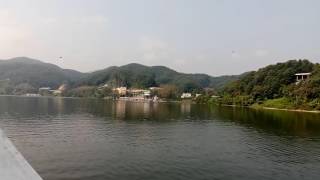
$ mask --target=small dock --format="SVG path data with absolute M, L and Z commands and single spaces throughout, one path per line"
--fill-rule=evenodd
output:
M 42 180 L 42 179 L 38 174 L 32 167 L 25 159 L 22 155 L 15 147 L 13 144 L 7 137 L 1 129 L 0 130 L 0 179 L 3 180 Z

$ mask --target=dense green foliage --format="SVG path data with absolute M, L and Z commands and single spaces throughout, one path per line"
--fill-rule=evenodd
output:
M 97 85 L 107 83 L 113 86 L 124 86 L 131 87 L 144 88 L 154 86 L 159 86 L 165 84 L 169 84 L 177 86 L 180 90 L 190 92 L 196 89 L 200 90 L 200 89 L 208 87 L 218 88 L 223 86 L 225 83 L 229 82 L 238 78 L 238 76 L 230 76 L 212 77 L 208 75 L 204 74 L 190 74 L 180 73 L 166 67 L 162 66 L 145 66 L 138 64 L 128 64 L 128 65 L 117 67 L 110 67 L 106 69 L 94 72 L 90 74 L 84 78 L 79 82 L 80 84 Z
M 296 108 L 290 99 L 289 99 L 285 97 L 281 97 L 283 98 L 272 99 L 264 101 L 261 105 L 264 107 L 268 107 L 282 109 L 294 109 Z
M 295 108 L 308 109 L 320 109 L 320 65 L 311 63 L 307 60 L 291 60 L 284 63 L 280 63 L 262 68 L 257 71 L 248 73 L 240 79 L 229 84 L 221 92 L 222 98 L 221 102 L 225 104 L 239 104 L 239 100 L 242 97 L 246 97 L 248 105 L 255 103 L 261 104 L 267 107 L 284 108 L 291 109 Z M 305 80 L 298 84 L 296 84 L 296 80 L 295 73 L 311 72 L 311 76 L 309 79 Z
M 10 82 L 7 78 L 6 80 L 0 80 L 0 95 L 3 94 L 10 94 L 11 90 L 12 91 L 10 86 Z
M 282 97 L 284 94 L 283 88 L 295 82 L 295 74 L 302 72 L 312 72 L 315 65 L 310 62 L 306 60 L 293 60 L 283 63 L 279 63 L 274 65 L 270 65 L 264 68 L 262 68 L 255 72 L 251 72 L 241 78 L 241 79 L 230 84 L 224 89 L 224 92 L 233 96 L 242 95 L 248 95 L 252 96 L 254 100 L 273 99 L 273 98 Z

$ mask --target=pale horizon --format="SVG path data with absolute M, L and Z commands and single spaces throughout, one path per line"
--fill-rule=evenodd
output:
M 112 66 L 118 66 L 116 67 L 124 66 L 130 64 L 138 64 L 151 67 L 154 66 L 164 66 L 180 73 L 193 74 L 206 74 L 213 77 L 226 76 L 235 76 L 252 71 L 256 71 L 260 69 L 260 68 L 264 68 L 266 66 L 259 67 L 255 69 L 254 69 L 239 73 L 240 74 L 229 74 L 213 75 L 203 72 L 186 72 L 180 71 L 169 66 L 161 65 L 162 64 L 149 65 L 143 64 L 139 62 L 129 62 L 126 64 L 115 65 L 111 65 L 106 67 L 102 67 L 98 69 L 96 69 L 89 71 L 81 71 L 77 69 L 71 68 L 67 68 L 54 63 L 48 61 L 30 57 L 23 56 L 19 56 L 17 57 L 13 57 L 5 59 L 0 59 L 1 60 L 9 61 L 15 58 L 26 58 L 40 61 L 44 63 L 48 63 L 59 66 L 60 68 L 64 69 L 68 69 L 77 71 L 83 73 L 90 73 L 96 71 L 102 70 L 108 68 Z M 287 60 L 283 61 L 275 62 L 274 64 L 277 63 L 283 63 L 290 60 Z M 315 62 L 309 59 L 306 59 L 313 63 L 317 63 L 319 62 Z M 289 59 L 292 60 L 306 60 L 304 59 Z M 272 65 L 272 64 L 268 64 L 268 65 Z
M 320 16 L 318 9 L 320 2 L 313 0 L 302 1 L 294 0 L 285 0 L 280 2 L 275 0 L 260 2 L 249 0 L 240 1 L 204 0 L 200 1 L 162 0 L 149 1 L 145 0 L 131 1 L 127 0 L 111 1 L 94 0 L 89 2 L 84 0 L 75 1 L 25 0 L 1 0 L 0 13 L 0 59 L 6 59 L 23 56 L 41 60 L 45 62 L 55 64 L 63 68 L 72 69 L 82 72 L 90 72 L 112 66 L 119 66 L 131 63 L 137 63 L 149 66 L 159 65 L 166 66 L 179 72 L 190 73 L 204 73 L 212 76 L 229 75 L 235 75 L 258 69 L 267 65 L 294 59 L 307 59 L 315 63 L 320 63 L 320 36 L 317 35 L 320 30 L 320 24 L 318 20 Z

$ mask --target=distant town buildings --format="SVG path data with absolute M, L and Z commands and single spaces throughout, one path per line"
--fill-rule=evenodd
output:
M 149 88 L 152 92 L 153 91 L 161 90 L 163 88 L 159 87 L 151 87 Z
M 38 94 L 42 96 L 61 96 L 63 92 L 65 92 L 67 89 L 67 85 L 65 84 L 61 84 L 63 85 L 60 85 L 58 89 L 54 90 L 53 90 L 49 87 L 43 87 L 39 88 Z
M 117 97 L 121 100 L 125 100 L 140 101 L 151 101 L 155 102 L 159 100 L 159 97 L 158 97 L 156 92 L 162 89 L 163 88 L 156 87 L 152 87 L 148 89 L 141 89 L 135 88 L 129 89 L 126 87 L 119 87 L 113 89 L 114 95 Z
M 184 93 L 181 95 L 181 99 L 185 99 L 192 98 L 192 94 L 190 93 Z
M 116 93 L 120 96 L 126 96 L 127 94 L 127 87 L 120 87 L 113 89 L 115 93 Z
M 49 87 L 43 87 L 39 88 L 39 94 L 42 96 L 47 96 L 51 95 L 51 88 Z
M 151 98 L 151 92 L 150 90 L 142 89 L 127 89 L 127 87 L 118 87 L 120 88 L 115 88 L 115 92 L 121 97 L 125 97 L 123 96 L 130 97 L 142 98 L 144 99 Z
M 150 90 L 146 90 L 143 92 L 143 96 L 147 98 L 151 97 L 151 91 Z
M 166 99 L 166 98 L 170 99 L 166 96 L 167 94 L 163 95 L 163 91 L 167 93 L 168 90 L 162 87 L 151 87 L 147 89 L 131 88 L 130 89 L 124 86 L 120 87 L 113 88 L 109 86 L 107 85 L 109 84 L 104 84 L 97 87 L 96 87 L 99 91 L 103 90 L 108 89 L 110 90 L 109 94 L 104 97 L 108 97 L 122 100 L 143 101 L 147 101 L 154 102 L 161 101 L 160 97 Z M 38 94 L 29 94 L 26 96 L 63 96 L 65 91 L 67 91 L 68 88 L 66 84 L 63 84 L 57 89 L 52 90 L 50 87 L 43 87 L 39 88 L 39 90 Z M 180 98 L 183 99 L 188 99 L 197 98 L 201 96 L 202 94 L 197 93 L 197 94 L 192 95 L 192 93 L 186 92 L 185 92 L 181 94 Z M 173 98 L 177 98 L 178 92 L 173 92 L 175 93 Z M 95 90 L 88 93 L 94 93 Z
M 42 96 L 40 94 L 28 93 L 23 96 L 32 97 L 37 97 Z

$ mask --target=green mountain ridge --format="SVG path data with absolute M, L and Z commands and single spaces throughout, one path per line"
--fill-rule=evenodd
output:
M 27 84 L 35 88 L 47 86 L 49 87 L 56 88 L 63 83 L 67 83 L 73 87 L 90 85 L 95 86 L 107 83 L 117 86 L 123 86 L 145 88 L 153 86 L 157 86 L 167 84 L 171 84 L 175 85 L 181 89 L 187 91 L 191 91 L 192 89 L 205 88 L 213 88 L 218 89 L 224 86 L 224 84 L 237 79 L 240 76 L 228 76 L 214 77 L 204 74 L 190 74 L 178 72 L 164 66 L 147 66 L 135 63 L 128 64 L 123 66 L 113 66 L 100 70 L 89 73 L 84 73 L 69 69 L 63 69 L 56 65 L 25 57 L 18 57 L 6 60 L 0 60 L 0 80 L 10 80 L 10 85 L 15 86 L 22 84 Z
M 41 61 L 25 57 L 18 57 L 13 59 L 5 60 L 0 60 L 0 80 L 10 79 L 11 84 L 16 85 L 24 83 L 27 83 L 36 88 L 43 87 L 41 86 L 57 87 L 63 83 L 71 83 L 77 81 L 85 75 L 83 73 L 73 70 L 67 69 L 63 69 L 55 65 L 49 63 L 45 63 Z
M 215 88 L 217 89 L 223 87 L 227 83 L 234 80 L 238 79 L 239 76 L 228 76 L 214 77 L 204 74 L 193 74 L 181 73 L 173 70 L 164 66 L 147 66 L 135 63 L 131 63 L 123 66 L 114 66 L 88 74 L 84 79 L 80 80 L 80 84 L 99 85 L 99 84 L 108 83 L 114 86 L 121 86 L 136 87 L 141 88 L 146 87 L 157 86 L 165 84 L 170 84 L 175 85 L 181 89 L 185 91 L 191 91 L 192 89 L 209 88 Z

